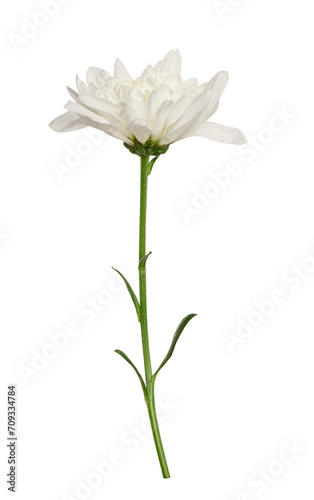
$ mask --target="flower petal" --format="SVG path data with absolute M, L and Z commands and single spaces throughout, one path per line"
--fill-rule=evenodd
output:
M 155 69 L 150 65 L 148 65 L 143 71 L 141 75 L 141 78 L 144 79 L 149 78 L 153 80 L 155 79 Z
M 89 67 L 86 74 L 86 78 L 87 84 L 92 86 L 96 88 L 100 85 L 100 86 L 105 84 L 108 78 L 110 78 L 110 74 L 107 71 L 97 67 Z
M 90 91 L 87 86 L 86 83 L 81 80 L 77 74 L 76 76 L 76 84 L 78 92 L 81 94 L 84 93 L 82 94 L 90 93 Z
M 198 86 L 198 82 L 196 78 L 191 78 L 189 79 L 184 81 L 183 84 L 184 89 L 184 93 L 190 93 L 196 90 Z
M 88 95 L 83 95 L 79 97 L 78 104 L 82 104 L 85 107 L 106 119 L 109 122 L 114 125 L 120 124 L 117 118 L 119 111 L 119 107 L 111 102 L 100 99 L 98 99 Z
M 219 99 L 225 88 L 227 84 L 228 80 L 228 72 L 226 71 L 220 71 L 213 77 L 207 85 L 207 88 L 212 90 L 216 90 L 218 94 L 218 99 Z
M 154 70 L 158 73 L 166 76 L 169 75 L 180 74 L 181 70 L 181 56 L 179 50 L 173 50 L 169 52 L 168 52 L 161 62 L 159 62 L 155 65 Z
M 178 121 L 191 103 L 192 99 L 192 97 L 184 95 L 181 98 L 176 101 L 169 115 L 168 120 L 168 127 Z
M 147 121 L 150 126 L 153 122 L 160 107 L 165 101 L 172 100 L 171 91 L 167 85 L 163 84 L 151 93 L 147 102 Z
M 131 76 L 122 62 L 117 58 L 115 62 L 114 69 L 114 76 L 116 77 L 123 82 L 123 81 L 127 81 L 131 83 L 133 83 L 133 80 Z
M 126 140 L 129 136 L 128 132 L 123 125 L 115 117 L 109 124 L 109 121 L 98 114 L 83 106 L 75 103 L 69 100 L 65 107 L 65 108 L 72 112 L 76 113 L 80 116 L 80 120 L 88 125 L 92 126 L 122 140 Z
M 140 143 L 144 144 L 150 136 L 152 134 L 152 130 L 148 127 L 145 121 L 140 119 L 136 119 L 130 124 L 129 128 Z
M 163 133 L 167 123 L 167 119 L 171 108 L 173 104 L 173 100 L 166 100 L 168 101 L 164 101 L 158 110 L 152 126 L 153 134 L 153 139 L 158 139 L 159 135 Z
M 215 98 L 211 90 L 206 90 L 192 100 L 192 101 L 183 113 L 177 122 L 175 126 L 176 129 L 181 126 L 184 125 L 192 120 L 196 117 L 200 117 L 200 114 L 212 104 Z M 205 120 L 201 120 L 204 122 Z
M 144 97 L 142 93 L 138 90 L 133 88 L 130 88 L 127 96 L 124 102 L 132 108 L 135 113 L 137 118 L 144 120 L 146 120 L 147 116 L 147 111 L 148 109 L 147 102 Z
M 182 136 L 181 138 L 192 136 L 198 136 L 205 137 L 218 142 L 232 144 L 243 144 L 247 142 L 243 133 L 238 129 L 231 127 L 226 126 L 211 122 L 209 122 L 202 125 L 193 131 L 189 132 L 186 136 Z
M 109 124 L 102 124 L 84 116 L 80 116 L 81 121 L 85 123 L 85 126 L 90 126 L 104 132 L 109 135 L 125 142 L 132 143 L 132 134 L 130 133 L 126 133 L 126 131 L 125 130 L 117 129 L 113 126 Z
M 192 102 L 187 108 L 186 110 L 172 128 L 170 132 L 167 131 L 167 135 L 169 142 L 173 142 L 178 140 L 184 136 L 188 136 L 190 130 L 194 130 L 200 125 L 206 121 L 206 115 L 209 114 L 209 110 L 211 110 L 211 115 L 218 106 L 218 101 L 214 97 L 211 90 L 209 90 L 204 92 L 195 99 Z
M 80 116 L 76 113 L 71 112 L 67 112 L 59 116 L 52 121 L 49 125 L 52 129 L 58 132 L 66 132 L 81 129 L 86 127 L 86 124 L 81 121 Z
M 71 88 L 68 86 L 67 85 L 67 89 L 70 95 L 75 102 L 79 103 L 79 94 Z
M 127 104 L 123 102 L 120 106 L 120 111 L 119 116 L 127 125 L 127 126 L 137 118 L 138 118 L 133 108 Z
M 71 101 L 68 101 L 64 107 L 69 111 L 76 113 L 81 116 L 92 119 L 94 121 L 104 124 L 108 124 L 108 120 L 107 120 L 98 114 L 92 111 L 86 107 L 82 105 L 75 103 Z

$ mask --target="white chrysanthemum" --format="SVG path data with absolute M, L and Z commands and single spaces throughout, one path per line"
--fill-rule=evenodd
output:
M 149 65 L 135 81 L 120 60 L 116 59 L 113 76 L 103 69 L 92 67 L 88 69 L 85 83 L 77 77 L 77 92 L 68 88 L 73 101 L 68 101 L 65 107 L 68 111 L 51 122 L 50 127 L 59 132 L 71 131 L 89 126 L 96 128 L 131 145 L 137 141 L 143 144 L 148 140 L 160 145 L 167 145 L 189 136 L 203 136 L 215 141 L 233 144 L 242 144 L 246 142 L 244 136 L 240 130 L 207 121 L 218 108 L 219 99 L 227 83 L 228 73 L 224 71 L 217 73 L 210 82 L 199 85 L 195 77 L 184 81 L 180 76 L 181 66 L 181 58 L 178 50 L 172 50 L 159 62 L 153 67 Z

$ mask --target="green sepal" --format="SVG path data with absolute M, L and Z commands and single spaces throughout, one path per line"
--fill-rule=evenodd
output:
M 139 262 L 138 269 L 141 272 L 145 272 L 145 270 L 146 262 L 149 256 L 152 252 L 151 251 L 143 257 Z
M 193 317 L 194 317 L 198 314 L 190 314 L 183 318 L 183 319 L 178 326 L 174 335 L 169 349 L 164 359 L 155 373 L 153 374 L 152 379 L 156 380 L 155 379 L 158 373 L 164 365 L 165 365 L 172 355 L 176 344 L 181 334 L 185 327 Z
M 116 271 L 122 278 L 123 279 L 128 290 L 135 307 L 138 318 L 139 323 L 140 321 L 140 306 L 137 298 L 131 286 L 124 276 L 123 276 L 121 272 L 116 269 L 112 267 L 112 269 Z
M 169 148 L 169 144 L 163 145 L 159 145 L 158 141 L 155 141 L 150 138 L 149 137 L 144 144 L 139 142 L 134 136 L 133 144 L 123 143 L 126 148 L 133 154 L 137 154 L 139 156 L 159 156 L 167 152 Z
M 136 373 L 139 379 L 143 390 L 145 400 L 145 402 L 148 396 L 146 386 L 142 377 L 140 373 L 136 367 L 124 352 L 118 349 L 116 349 L 115 352 L 119 354 L 122 357 L 132 366 Z

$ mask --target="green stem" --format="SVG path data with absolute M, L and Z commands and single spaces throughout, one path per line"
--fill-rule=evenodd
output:
M 139 271 L 140 307 L 140 318 L 142 341 L 143 352 L 147 393 L 146 402 L 156 448 L 162 472 L 164 478 L 169 478 L 170 476 L 164 451 L 160 434 L 159 429 L 155 405 L 154 386 L 154 379 L 152 379 L 152 372 L 150 355 L 148 334 L 147 311 L 146 282 L 146 269 L 144 265 L 144 269 Z M 147 202 L 148 169 L 149 161 L 149 157 L 141 156 L 141 176 L 140 199 L 140 213 L 139 236 L 139 261 L 146 255 L 146 224 Z
M 148 397 L 147 404 L 148 411 L 151 425 L 155 444 L 158 457 L 162 472 L 164 478 L 170 478 L 170 474 L 167 463 L 165 454 L 159 429 L 155 405 L 154 386 L 154 382 L 152 382 L 152 393 L 151 397 Z
M 140 306 L 140 318 L 142 339 L 144 363 L 145 369 L 146 385 L 148 389 L 152 375 L 148 335 L 147 312 L 146 283 L 146 270 L 144 265 L 144 269 L 139 271 Z M 141 175 L 140 198 L 140 212 L 139 235 L 139 262 L 146 254 L 146 224 L 147 202 L 148 169 L 149 157 L 141 156 Z

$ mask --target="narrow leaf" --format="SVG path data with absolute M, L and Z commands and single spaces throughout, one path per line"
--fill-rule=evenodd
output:
M 140 272 L 144 272 L 145 270 L 146 262 L 149 256 L 152 252 L 150 252 L 146 255 L 140 260 L 138 268 Z
M 116 269 L 112 267 L 113 271 L 114 270 L 121 276 L 125 283 L 128 291 L 129 291 L 130 295 L 135 307 L 138 318 L 139 323 L 140 321 L 140 306 L 137 298 L 131 286 L 124 276 L 123 276 L 121 272 L 120 272 Z
M 148 174 L 149 176 L 151 172 L 154 165 L 154 164 L 159 157 L 160 156 L 156 156 L 149 162 L 148 167 Z
M 178 326 L 174 335 L 173 338 L 172 342 L 168 351 L 164 359 L 155 373 L 154 372 L 153 378 L 155 378 L 157 374 L 164 365 L 165 365 L 172 355 L 176 344 L 182 332 L 191 319 L 197 315 L 195 314 L 190 314 L 183 318 L 183 319 Z
M 147 391 L 146 386 L 142 377 L 140 373 L 136 367 L 124 352 L 118 349 L 116 349 L 115 352 L 117 353 L 127 361 L 133 368 L 138 376 L 139 379 L 143 389 L 145 400 L 147 396 Z

